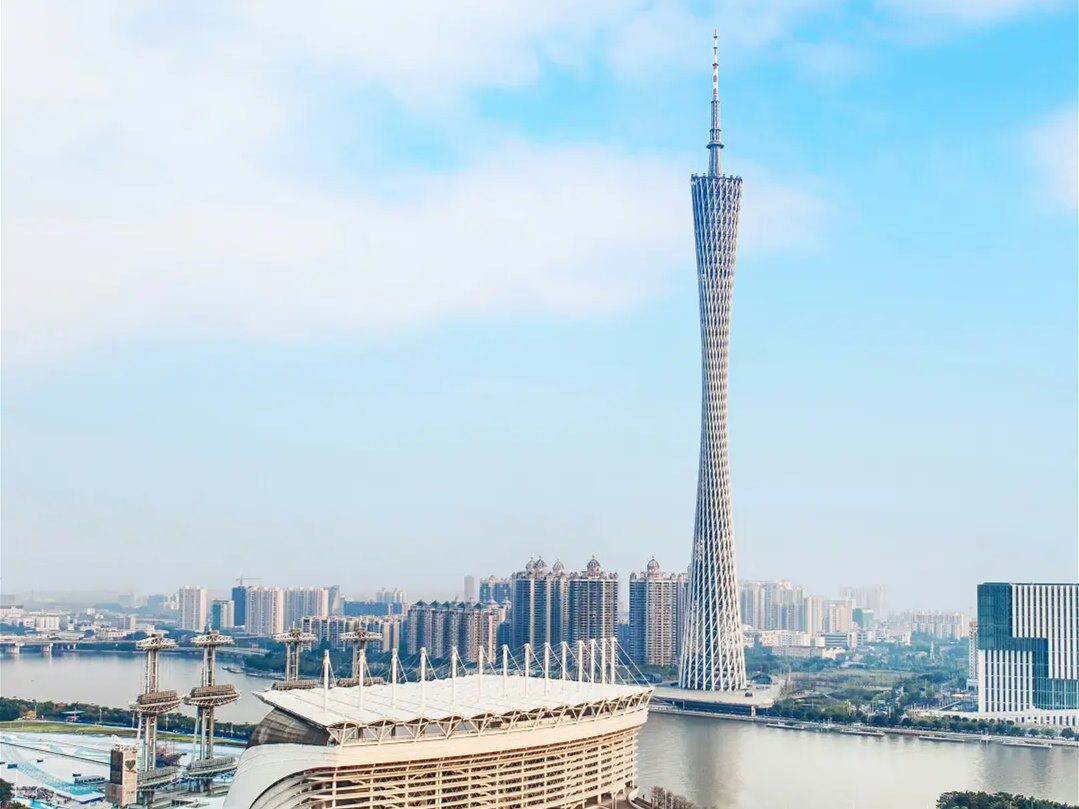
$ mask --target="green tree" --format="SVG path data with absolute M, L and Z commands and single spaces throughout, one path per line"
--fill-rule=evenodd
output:
M 1053 801 L 1000 792 L 991 795 L 984 792 L 957 792 L 944 793 L 937 801 L 937 809 L 1074 809 L 1076 807 Z

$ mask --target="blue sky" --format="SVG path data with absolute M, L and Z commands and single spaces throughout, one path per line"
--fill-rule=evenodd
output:
M 1070 4 L 1024 0 L 769 0 L 759 3 L 334 4 L 153 5 L 7 4 L 3 30 L 3 592 L 111 587 L 163 592 L 189 582 L 222 588 L 241 573 L 285 584 L 334 583 L 359 594 L 387 585 L 444 597 L 460 592 L 463 575 L 509 574 L 537 553 L 582 568 L 591 554 L 627 575 L 655 554 L 669 570 L 688 563 L 697 473 L 699 345 L 688 175 L 706 167 L 711 28 L 720 28 L 725 168 L 746 178 L 733 319 L 730 420 L 735 528 L 742 577 L 794 579 L 825 595 L 845 584 L 885 584 L 893 606 L 968 607 L 979 580 L 1074 579 L 1077 574 L 1076 180 L 1077 14 Z

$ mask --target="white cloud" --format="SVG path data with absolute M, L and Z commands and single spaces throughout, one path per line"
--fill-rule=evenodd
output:
M 900 16 L 934 18 L 970 24 L 990 23 L 1024 14 L 1066 7 L 1065 0 L 877 0 L 879 6 Z
M 453 317 L 528 312 L 574 315 L 615 310 L 640 301 L 676 272 L 691 271 L 692 250 L 687 183 L 680 166 L 585 146 L 548 148 L 516 144 L 452 174 L 433 177 L 414 174 L 402 181 L 403 192 L 393 200 L 362 195 L 347 200 L 264 183 L 246 200 L 85 211 L 70 215 L 7 216 L 4 253 L 10 268 L 5 285 L 5 351 L 14 357 L 33 358 L 131 332 L 181 331 L 205 335 L 280 340 L 391 330 Z M 753 173 L 746 192 L 742 250 L 760 253 L 812 246 L 827 210 L 820 198 Z
M 785 52 L 798 66 L 803 73 L 816 78 L 829 79 L 845 79 L 865 72 L 873 60 L 872 54 L 860 46 L 854 46 L 839 42 L 826 40 L 817 42 L 793 42 L 785 48 Z
M 1045 196 L 1054 204 L 1072 210 L 1079 208 L 1079 107 L 1070 106 L 1055 113 L 1028 133 L 1027 144 L 1029 158 L 1041 176 Z
M 540 4 L 506 7 L 485 3 L 405 5 L 320 4 L 321 17 L 308 19 L 294 4 L 198 7 L 212 20 L 169 20 L 130 15 L 134 6 L 17 4 L 6 9 L 3 31 L 4 149 L 4 350 L 6 360 L 60 356 L 95 342 L 157 332 L 280 340 L 393 330 L 452 318 L 526 311 L 570 316 L 615 310 L 640 301 L 693 263 L 686 167 L 660 157 L 639 156 L 592 144 L 535 145 L 516 138 L 481 154 L 464 154 L 458 167 L 434 172 L 386 165 L 377 188 L 357 181 L 344 192 L 315 185 L 277 164 L 277 148 L 307 115 L 303 91 L 321 70 L 439 110 L 462 103 L 469 88 L 532 81 L 542 60 L 557 58 L 570 67 L 603 26 L 622 25 L 623 4 Z M 747 183 L 742 250 L 749 253 L 811 246 L 827 210 L 819 195 L 761 175 Z

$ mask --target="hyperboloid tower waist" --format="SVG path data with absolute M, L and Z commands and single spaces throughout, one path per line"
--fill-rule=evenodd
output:
M 727 430 L 728 361 L 731 305 L 742 178 L 722 174 L 720 112 L 718 85 L 718 37 L 713 35 L 713 77 L 708 174 L 693 176 L 691 182 L 699 289 L 702 359 L 702 411 L 698 490 L 687 609 L 680 669 L 680 685 L 684 688 L 714 691 L 730 691 L 746 688 L 746 679 L 732 525 Z

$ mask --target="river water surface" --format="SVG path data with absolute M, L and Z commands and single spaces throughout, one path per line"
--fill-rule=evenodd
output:
M 793 809 L 911 809 L 932 807 L 939 794 L 951 790 L 1007 791 L 1079 804 L 1079 748 L 1017 748 L 996 744 L 931 742 L 908 737 L 865 737 L 774 729 L 757 724 L 700 717 L 653 714 L 640 735 L 640 778 L 642 786 L 661 785 L 706 806 L 728 809 L 786 807 Z M 88 702 L 117 707 L 126 706 L 141 689 L 144 660 L 137 656 L 79 654 L 50 658 L 27 654 L 19 658 L 0 658 L 0 695 L 29 699 Z M 219 681 L 235 683 L 243 695 L 239 702 L 220 711 L 220 722 L 258 722 L 268 710 L 251 692 L 268 688 L 269 680 L 221 671 Z M 199 681 L 200 662 L 193 658 L 162 655 L 162 687 L 184 693 Z

